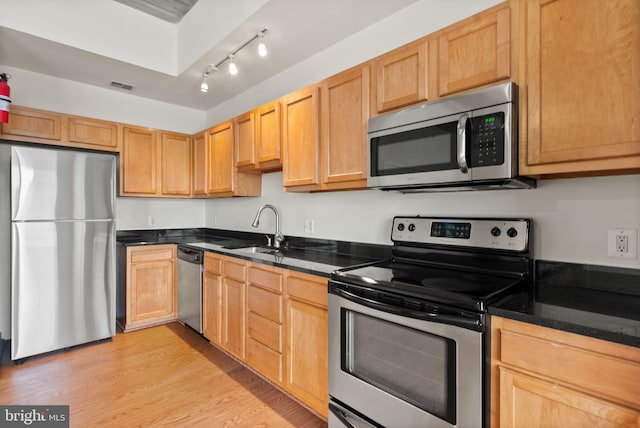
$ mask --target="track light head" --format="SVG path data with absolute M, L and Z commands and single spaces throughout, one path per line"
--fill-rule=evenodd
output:
M 258 47 L 258 52 L 259 56 L 263 57 L 267 56 L 268 52 L 265 44 L 263 40 L 264 36 L 264 32 L 259 32 L 261 33 L 258 33 L 259 42 Z
M 231 75 L 237 75 L 238 71 L 238 69 L 234 62 L 234 55 L 230 53 L 229 57 L 228 57 L 230 62 L 229 63 L 228 70 Z

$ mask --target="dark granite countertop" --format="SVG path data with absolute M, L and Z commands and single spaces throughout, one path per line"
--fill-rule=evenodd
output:
M 117 232 L 117 242 L 124 246 L 154 245 L 171 243 L 180 244 L 261 263 L 326 277 L 335 269 L 390 258 L 392 247 L 388 246 L 286 236 L 283 248 L 276 252 L 251 252 L 249 248 L 255 246 L 265 246 L 267 239 L 264 234 L 217 229 L 195 228 L 188 229 L 133 230 Z
M 536 261 L 534 290 L 512 296 L 489 308 L 490 314 L 614 342 L 636 347 L 640 347 L 640 270 L 601 266 L 543 261 Z

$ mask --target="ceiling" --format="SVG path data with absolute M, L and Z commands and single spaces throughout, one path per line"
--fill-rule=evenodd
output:
M 117 91 L 126 90 L 110 86 L 112 81 L 133 85 L 130 94 L 204 111 L 210 109 L 413 3 L 418 0 L 241 0 L 93 0 L 87 3 L 76 0 L 28 0 L 3 0 L 4 13 L 0 15 L 0 64 Z M 209 64 L 217 64 L 265 28 L 269 28 L 264 40 L 270 53 L 264 58 L 257 55 L 257 41 L 252 41 L 236 55 L 235 61 L 239 69 L 238 75 L 231 76 L 226 72 L 227 62 L 209 77 L 209 92 L 203 93 L 199 90 L 203 72 Z M 123 4 L 132 1 L 182 7 L 171 12 L 175 16 L 159 18 Z M 186 13 L 182 19 L 174 23 L 181 13 Z

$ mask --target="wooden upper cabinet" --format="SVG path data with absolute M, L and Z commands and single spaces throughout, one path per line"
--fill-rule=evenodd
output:
M 270 171 L 282 169 L 282 150 L 281 127 L 281 106 L 279 101 L 275 101 L 259 108 L 255 111 L 256 129 L 256 144 L 259 169 L 263 171 Z
M 194 135 L 192 139 L 192 152 L 193 188 L 193 196 L 200 197 L 207 195 L 207 133 L 202 131 L 201 133 Z
M 8 123 L 2 123 L 2 134 L 9 136 L 22 137 L 28 137 L 40 139 L 60 141 L 62 138 L 62 128 L 63 116 L 61 115 L 46 111 L 16 106 L 11 106 Z
M 370 67 L 366 65 L 345 71 L 322 82 L 322 138 L 320 171 L 323 190 L 354 188 L 365 188 L 367 176 L 367 127 L 370 109 L 369 95 L 370 79 Z
M 450 27 L 438 35 L 439 56 L 438 67 L 439 95 L 444 96 L 457 92 L 474 88 L 508 78 L 510 77 L 511 52 L 510 35 L 510 12 L 508 3 L 504 3 L 496 8 L 474 16 Z
M 255 116 L 253 112 L 249 112 L 237 117 L 234 120 L 236 136 L 236 152 L 235 156 L 236 160 L 236 166 L 238 169 L 251 170 L 256 168 L 256 146 L 255 137 L 256 133 L 255 126 Z
M 209 196 L 217 197 L 240 196 L 259 196 L 261 192 L 261 174 L 237 172 L 235 160 L 235 139 L 234 120 L 229 120 L 213 127 L 207 131 L 207 144 L 206 148 L 207 160 L 207 182 L 206 191 Z
M 88 148 L 93 148 L 103 150 L 120 151 L 119 124 L 93 119 L 72 116 L 68 118 L 68 140 L 70 144 Z
M 211 194 L 220 193 L 232 193 L 234 186 L 234 172 L 235 167 L 234 156 L 234 126 L 233 121 L 228 121 L 211 128 L 208 132 L 208 166 L 209 170 L 207 188 L 207 193 Z
M 596 0 L 557 0 L 553 1 L 529 0 L 522 5 L 520 28 L 526 40 L 524 87 L 520 124 L 522 145 L 526 143 L 526 157 L 521 158 L 521 172 L 533 175 L 556 174 L 577 175 L 611 171 L 640 171 L 640 44 L 640 3 L 636 0 L 612 0 L 604 3 Z
M 192 154 L 191 139 L 188 135 L 168 133 L 161 133 L 161 140 L 162 164 L 162 194 L 167 195 L 187 197 L 191 196 L 192 162 Z
M 372 84 L 372 91 L 374 111 L 373 115 L 423 101 L 429 100 L 429 40 L 421 40 L 394 50 L 378 58 L 374 64 L 374 80 Z
M 283 184 L 287 190 L 295 190 L 295 186 L 319 185 L 318 171 L 320 132 L 319 125 L 319 108 L 320 88 L 316 86 L 311 86 L 282 98 L 283 132 Z
M 121 178 L 121 194 L 133 196 L 152 196 L 158 194 L 158 189 L 159 165 L 160 161 L 157 140 L 157 134 L 152 130 L 146 128 L 128 127 L 124 127 L 123 132 L 124 137 L 121 158 L 121 166 L 120 170 Z

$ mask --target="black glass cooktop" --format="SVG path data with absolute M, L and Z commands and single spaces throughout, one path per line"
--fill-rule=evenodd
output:
M 370 288 L 416 297 L 441 303 L 479 311 L 485 311 L 488 304 L 495 302 L 524 284 L 523 278 L 515 276 L 504 276 L 493 274 L 474 272 L 393 261 L 385 261 L 369 265 L 338 270 L 332 275 L 333 279 Z

